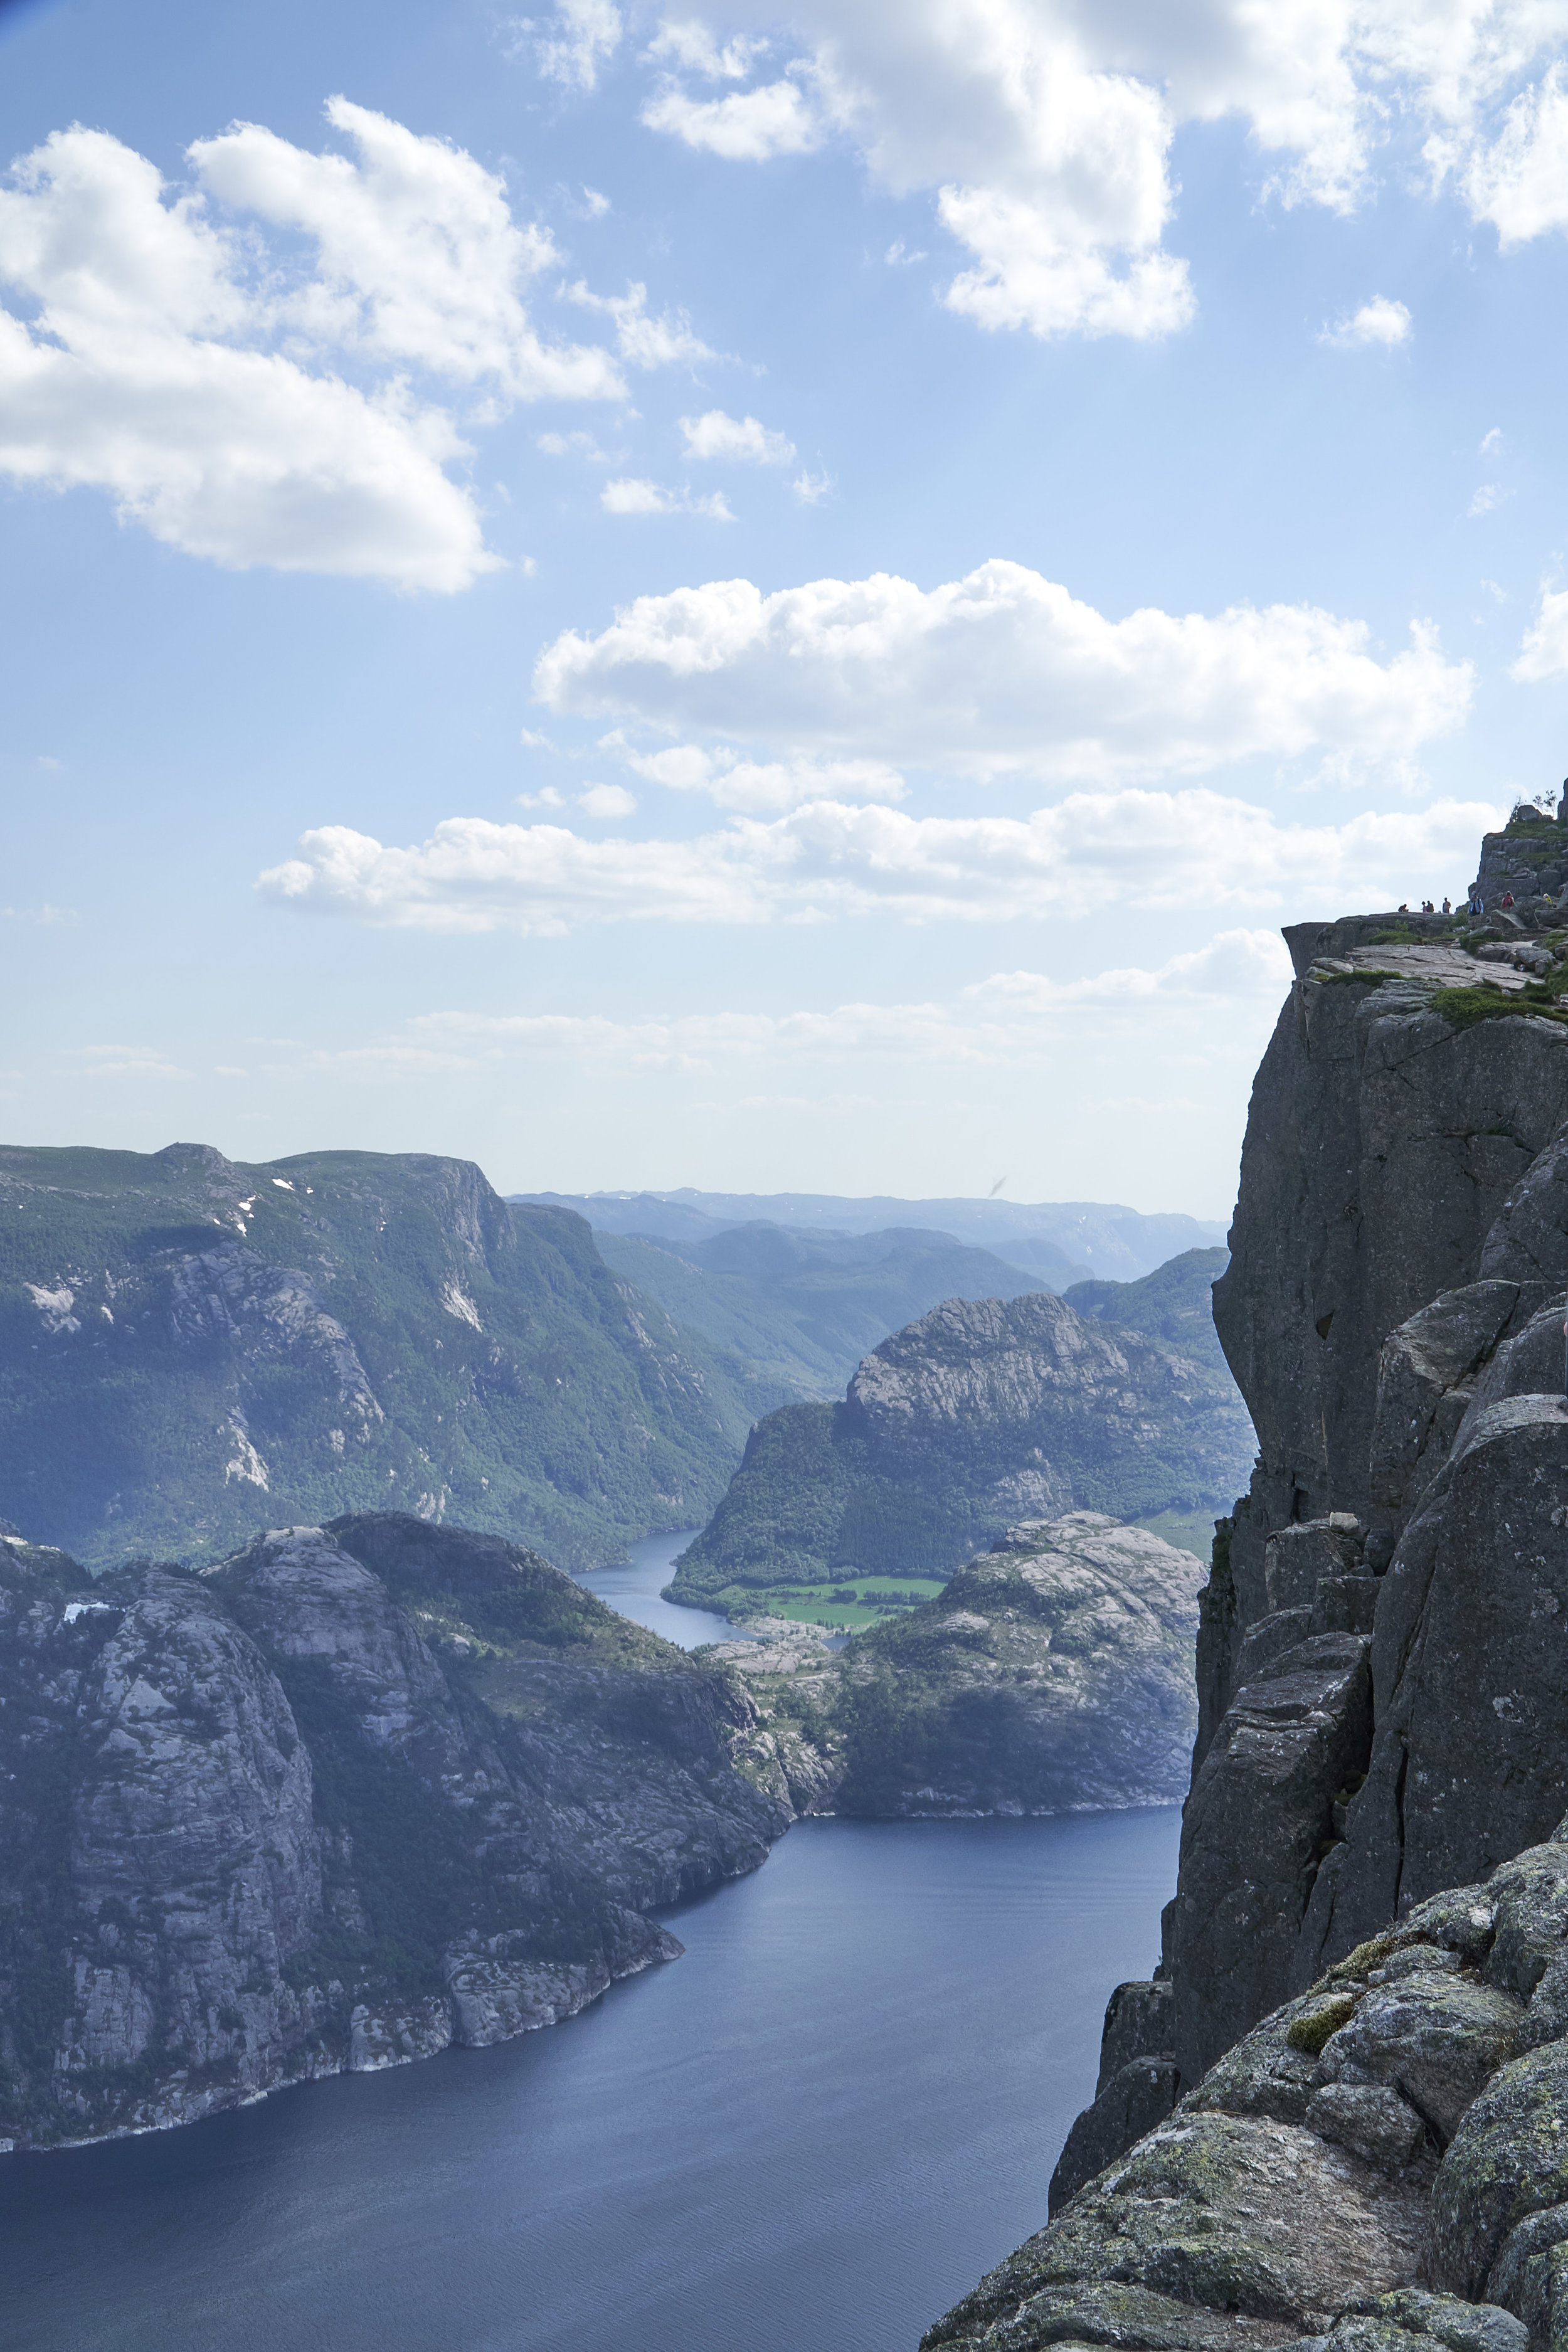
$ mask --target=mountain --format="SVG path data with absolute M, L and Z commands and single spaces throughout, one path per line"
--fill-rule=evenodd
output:
M 764 1619 L 762 1639 L 721 1644 L 710 1654 L 733 1665 L 758 1707 L 759 1723 L 735 1744 L 736 1761 L 764 1790 L 797 1811 L 883 1819 L 1035 1814 L 1173 1801 L 1184 1787 L 1196 1715 L 1192 1662 L 1202 1570 L 1189 1553 L 1100 1515 L 1081 1511 L 1047 1523 L 1023 1523 L 955 1572 L 939 1597 L 858 1634 L 837 1655 L 813 1630 Z
M 1568 970 L 1554 907 L 1507 942 L 1393 936 L 1387 916 L 1287 930 L 1296 977 L 1253 1087 L 1229 1268 L 1215 1290 L 1215 1324 L 1258 1427 L 1259 1456 L 1247 1489 L 1218 1526 L 1198 1634 L 1199 1730 L 1160 1969 L 1110 1994 L 1096 2097 L 1073 2126 L 1050 2188 L 1051 2221 L 927 2333 L 926 2347 L 1008 2347 L 1113 2341 L 1169 2352 L 1306 2338 L 1327 2352 L 1540 2352 L 1568 2330 L 1568 1413 L 1563 1399 L 1563 1314 L 1568 1305 Z
M 243 1540 L 258 1524 L 316 1523 L 346 1510 L 397 1506 L 519 1537 L 576 1567 L 609 1559 L 643 1533 L 689 1525 L 717 1502 L 755 1415 L 790 1393 L 718 1353 L 603 1264 L 585 1223 L 558 1209 L 508 1206 L 470 1162 L 424 1156 L 324 1151 L 262 1164 L 232 1163 L 208 1146 L 177 1144 L 151 1155 L 89 1150 L 0 1150 L 0 1514 L 96 1567 L 141 1552 L 208 1558 Z
M 755 1364 L 761 1375 L 789 1385 L 795 1395 L 820 1398 L 841 1389 L 869 1348 L 946 1298 L 1011 1297 L 1050 1286 L 989 1252 L 968 1248 L 942 1234 L 901 1229 L 859 1235 L 808 1233 L 777 1225 L 752 1223 L 718 1230 L 705 1239 L 674 1242 L 601 1232 L 595 1237 L 600 1255 L 616 1270 L 661 1304 L 676 1321 Z
M 92 1580 L 60 1551 L 0 1539 L 0 2144 L 38 2147 L 184 2122 L 299 2080 L 500 2041 L 573 2013 L 616 1979 L 680 1951 L 646 1912 L 755 1866 L 791 1815 L 732 1767 L 730 1749 L 758 1720 L 741 1684 L 631 1623 L 521 1546 L 379 1512 L 270 1532 L 199 1573 L 140 1562 Z
M 1063 1300 L 1047 1292 L 1004 1301 L 949 1301 L 886 1340 L 862 1361 L 841 1403 L 785 1406 L 752 1430 L 742 1465 L 708 1527 L 679 1560 L 670 1596 L 746 1613 L 784 1594 L 810 1605 L 828 1603 L 856 1577 L 940 1579 L 1022 1517 L 1052 1517 L 1084 1507 L 1128 1519 L 1214 1504 L 1252 1461 L 1254 1435 L 1230 1375 L 1135 1330 L 1081 1318 Z M 1204 1266 L 1190 1265 L 1181 1279 L 1194 1295 L 1206 1291 Z
M 1224 1224 L 1176 1213 L 1143 1214 L 1122 1205 L 1082 1202 L 1027 1204 L 995 1199 L 952 1198 L 920 1200 L 791 1193 L 770 1195 L 713 1193 L 681 1188 L 668 1192 L 526 1193 L 512 1198 L 569 1208 L 585 1216 L 597 1231 L 634 1233 L 673 1241 L 700 1240 L 727 1226 L 760 1222 L 813 1232 L 867 1234 L 900 1227 L 939 1231 L 969 1246 L 989 1249 L 1059 1288 L 1087 1275 L 1120 1279 L 1138 1278 L 1178 1253 L 1224 1243 Z
M 1185 1251 L 1141 1278 L 1126 1282 L 1090 1280 L 1072 1284 L 1062 1295 L 1081 1319 L 1136 1331 L 1175 1349 L 1228 1380 L 1229 1369 L 1215 1326 L 1212 1288 L 1229 1265 L 1226 1251 L 1216 1249 Z

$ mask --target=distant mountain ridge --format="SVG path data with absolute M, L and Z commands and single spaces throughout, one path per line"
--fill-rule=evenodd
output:
M 902 1199 L 892 1196 L 841 1196 L 791 1192 L 765 1195 L 710 1192 L 683 1186 L 668 1192 L 601 1192 L 584 1195 L 536 1192 L 509 1195 L 513 1200 L 572 1208 L 597 1230 L 680 1241 L 710 1238 L 716 1229 L 760 1222 L 816 1233 L 864 1234 L 902 1227 L 941 1232 L 967 1245 L 986 1248 L 1058 1287 L 1088 1276 L 1135 1280 L 1179 1253 L 1225 1243 L 1226 1225 L 1175 1213 L 1144 1214 L 1123 1205 L 1089 1202 L 1023 1203 L 994 1198 Z
M 177 1144 L 153 1154 L 88 1150 L 0 1150 L 0 1515 L 97 1568 L 141 1552 L 207 1558 L 250 1538 L 258 1524 L 318 1524 L 346 1510 L 396 1507 L 525 1540 L 572 1567 L 607 1561 L 648 1531 L 691 1525 L 717 1502 L 754 1417 L 794 1391 L 716 1352 L 603 1264 L 585 1223 L 556 1208 L 509 1206 L 471 1162 L 430 1156 L 321 1151 L 250 1166 L 199 1144 Z
M 864 1356 L 883 1339 L 947 1298 L 1011 1297 L 1050 1286 L 993 1253 L 958 1244 L 946 1234 L 905 1228 L 858 1235 L 818 1233 L 760 1223 L 721 1228 L 706 1238 L 666 1241 L 637 1234 L 595 1234 L 598 1251 L 608 1265 L 658 1300 L 677 1321 L 755 1362 L 766 1376 L 791 1384 L 801 1398 L 829 1398 L 840 1391 Z
M 859 1366 L 841 1403 L 784 1406 L 753 1429 L 742 1464 L 711 1521 L 679 1560 L 670 1597 L 743 1612 L 759 1590 L 798 1584 L 827 1594 L 848 1575 L 941 1578 L 1013 1524 L 1087 1508 L 1126 1520 L 1218 1507 L 1232 1474 L 1251 1465 L 1256 1443 L 1247 1412 L 1209 1329 L 1199 1344 L 1177 1349 L 1135 1327 L 1135 1318 L 1178 1322 L 1206 1310 L 1210 1284 L 1226 1262 L 1220 1251 L 1187 1253 L 1175 1270 L 1124 1286 L 1128 1321 L 1111 1325 L 1047 1292 L 975 1303 L 952 1299 L 883 1342 Z

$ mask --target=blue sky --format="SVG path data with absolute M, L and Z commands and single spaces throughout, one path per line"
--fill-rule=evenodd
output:
M 1226 1214 L 1252 1072 L 1284 991 L 1280 923 L 1464 888 L 1483 824 L 1568 770 L 1561 323 L 1568 183 L 1568 6 L 1279 0 L 1268 10 L 1058 0 L 809 0 L 792 14 L 746 7 L 217 6 L 40 0 L 0 13 L 0 488 L 6 997 L 0 1094 L 13 1139 L 153 1147 L 180 1135 L 252 1159 L 332 1144 L 471 1154 L 503 1189 L 641 1184 L 1099 1198 Z

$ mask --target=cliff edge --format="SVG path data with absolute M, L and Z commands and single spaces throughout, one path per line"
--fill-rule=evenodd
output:
M 1259 1437 L 1250 1490 L 1218 1525 L 1198 1633 L 1199 1722 L 1175 1893 L 1155 1976 L 1111 1994 L 1095 2101 L 1076 2124 L 1051 2182 L 1051 2223 L 931 2331 L 927 2344 L 1032 2346 L 1064 2340 L 1170 2348 L 1330 2340 L 1339 2352 L 1416 2352 L 1415 2338 L 1476 2352 L 1568 2343 L 1568 2014 L 1557 1989 L 1568 1981 L 1568 1433 L 1563 1328 L 1568 1265 L 1568 929 L 1542 896 L 1483 928 L 1365 917 L 1287 931 L 1297 975 L 1253 1088 L 1228 1269 L 1215 1289 L 1215 1323 Z

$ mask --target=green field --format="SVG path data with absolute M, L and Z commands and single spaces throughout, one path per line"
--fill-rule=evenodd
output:
M 944 1580 L 883 1576 L 857 1578 L 850 1576 L 831 1584 L 793 1584 L 770 1587 L 731 1585 L 704 1599 L 701 1605 L 721 1611 L 739 1624 L 755 1616 L 769 1615 L 824 1625 L 835 1631 L 850 1631 L 900 1617 L 911 1606 L 935 1598 L 944 1588 Z
M 1167 1511 L 1129 1522 L 1152 1533 L 1172 1546 L 1192 1552 L 1206 1566 L 1210 1565 L 1216 1514 L 1212 1511 L 1191 1513 Z

